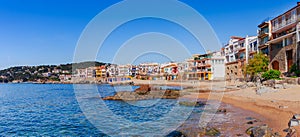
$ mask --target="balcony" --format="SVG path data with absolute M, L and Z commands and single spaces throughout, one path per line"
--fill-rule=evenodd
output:
M 197 64 L 197 66 L 198 68 L 203 67 L 210 67 L 211 65 L 207 63 L 199 63 L 201 64 Z
M 285 21 L 279 23 L 275 23 L 275 24 L 272 29 L 272 31 L 273 33 L 288 26 L 293 24 L 297 22 L 300 18 L 299 19 L 300 15 L 299 17 L 297 17 L 294 19 L 289 19 Z
M 240 53 L 238 52 L 242 49 L 240 48 L 236 49 L 235 49 L 233 53 L 235 54 Z
M 269 32 L 263 30 L 259 30 L 259 32 L 258 33 L 260 38 L 268 36 L 269 34 L 268 35 Z

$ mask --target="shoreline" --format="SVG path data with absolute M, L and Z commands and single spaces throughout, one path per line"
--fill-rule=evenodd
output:
M 263 122 L 273 129 L 274 132 L 278 132 L 280 135 L 284 136 L 288 133 L 283 130 L 288 129 L 288 123 L 290 119 L 295 114 L 300 114 L 300 98 L 297 100 L 289 101 L 289 100 L 290 96 L 293 96 L 296 98 L 300 96 L 300 93 L 295 94 L 288 96 L 283 96 L 289 94 L 289 91 L 293 93 L 298 91 L 296 90 L 300 88 L 300 86 L 296 86 L 293 88 L 284 90 L 274 93 L 268 93 L 261 96 L 255 94 L 254 89 L 250 89 L 241 90 L 230 92 L 225 92 L 223 98 L 221 93 L 215 93 L 211 99 L 210 93 L 200 93 L 199 96 L 195 96 L 195 94 L 192 94 L 186 97 L 189 98 L 207 99 L 210 97 L 211 100 L 219 100 L 222 97 L 222 103 L 228 104 L 246 111 L 249 111 L 262 116 L 262 119 L 266 119 Z M 295 127 L 296 130 L 300 132 L 300 127 Z M 298 132 L 297 135 L 300 136 L 300 133 Z
M 188 95 L 185 95 L 184 98 L 202 99 L 219 100 L 226 105 L 227 104 L 232 106 L 233 113 L 240 114 L 251 114 L 256 115 L 256 117 L 271 128 L 272 128 L 274 133 L 277 132 L 284 137 L 287 133 L 282 130 L 289 128 L 288 127 L 288 123 L 290 119 L 295 114 L 300 114 L 300 92 L 298 92 L 300 85 L 292 85 L 292 87 L 285 89 L 281 89 L 276 92 L 265 93 L 261 95 L 257 95 L 254 88 L 239 89 L 220 91 L 204 92 L 200 92 L 197 97 L 196 92 L 188 92 L 192 94 Z M 134 85 L 148 84 L 155 85 L 180 86 L 193 87 L 195 91 L 202 91 L 198 89 L 211 89 L 212 82 L 198 81 L 199 82 L 191 81 L 182 82 L 174 81 L 157 81 L 137 80 L 133 80 Z M 226 89 L 226 87 L 231 86 L 225 81 L 213 83 L 214 88 Z M 232 124 L 227 126 L 237 127 L 240 123 L 230 123 Z M 237 117 L 232 119 L 236 121 L 242 120 L 242 119 Z M 44 84 L 67 84 L 67 83 L 46 83 Z M 296 131 L 300 131 L 300 127 L 295 127 Z M 27 83 L 30 84 L 43 84 L 41 83 Z M 300 132 L 296 134 L 300 137 Z M 69 85 L 74 83 L 68 83 Z M 241 132 L 236 134 L 242 134 Z M 23 84 L 22 82 L 18 84 Z M 225 123 L 223 127 L 227 124 Z M 221 131 L 225 129 L 221 129 Z M 222 128 L 222 126 L 219 127 Z M 245 133 L 245 131 L 242 132 Z
M 258 114 L 251 111 L 245 110 L 238 107 L 233 106 L 233 105 L 221 102 L 219 109 L 224 110 L 226 110 L 226 112 L 219 112 L 210 114 L 210 112 L 202 112 L 213 117 L 207 124 L 205 128 L 203 128 L 199 127 L 199 122 L 202 115 L 202 113 L 194 113 L 194 111 L 191 115 L 191 118 L 187 119 L 187 121 L 176 130 L 179 131 L 188 136 L 205 136 L 205 130 L 208 129 L 215 129 L 219 131 L 220 132 L 220 136 L 249 136 L 246 132 L 249 128 L 263 125 L 266 120 L 265 118 Z

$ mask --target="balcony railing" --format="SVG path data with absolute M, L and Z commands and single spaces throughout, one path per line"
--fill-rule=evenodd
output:
M 286 21 L 280 22 L 282 23 L 275 24 L 275 26 L 273 26 L 273 28 L 272 32 L 275 32 L 289 25 L 296 23 L 299 18 L 300 20 L 300 16 L 299 16 L 294 19 L 289 19 Z
M 263 35 L 268 35 L 268 32 L 263 30 L 259 30 L 259 34 L 260 36 Z
M 210 65 L 206 63 L 200 63 L 202 64 L 197 64 L 197 67 L 204 67 Z

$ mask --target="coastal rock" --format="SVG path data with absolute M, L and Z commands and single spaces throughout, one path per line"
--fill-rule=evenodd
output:
M 275 87 L 276 81 L 274 80 L 268 80 L 263 82 L 263 86 L 265 86 L 273 88 Z
M 237 86 L 231 86 L 232 89 L 239 88 L 243 89 L 247 88 L 247 83 L 245 82 L 237 82 L 235 85 Z M 228 85 L 228 87 L 229 87 L 229 86 Z
M 290 85 L 286 83 L 283 83 L 283 88 L 286 89 L 290 88 Z
M 257 87 L 256 94 L 261 95 L 265 93 L 277 91 L 273 89 L 275 88 L 273 88 L 264 86 L 262 86 L 258 88 Z
M 275 84 L 274 89 L 284 89 L 284 88 L 283 84 Z
M 296 78 L 287 78 L 286 77 L 285 82 L 292 85 L 297 85 L 298 83 L 298 79 Z
M 261 87 L 262 85 L 261 81 L 255 83 L 256 87 Z
M 176 90 L 166 90 L 164 94 L 164 97 L 162 98 L 169 99 L 175 99 L 179 97 L 180 95 L 180 91 Z
M 250 125 L 254 124 L 254 122 L 253 121 L 249 121 L 249 122 L 246 123 Z
M 244 89 L 248 88 L 247 84 L 241 84 L 243 85 L 238 85 L 237 88 Z
M 225 109 L 219 109 L 218 108 L 217 113 L 222 114 L 224 114 L 228 111 Z
M 179 102 L 179 105 L 183 106 L 192 107 L 201 107 L 205 105 L 206 103 L 199 101 L 193 102 L 185 101 L 181 101 L 183 102 Z
M 102 99 L 105 100 L 117 100 L 132 101 L 141 100 L 158 99 L 176 99 L 180 97 L 180 91 L 176 90 L 163 90 L 151 91 L 151 89 L 149 85 L 142 85 L 140 88 L 133 92 L 129 91 L 118 92 L 113 96 L 109 96 Z
M 249 87 L 256 87 L 256 84 L 252 82 L 248 82 L 247 85 Z
M 272 130 L 271 128 L 270 128 L 266 125 L 262 126 L 260 126 L 254 127 L 250 129 L 249 129 L 247 133 L 251 133 L 250 136 L 255 137 L 275 137 L 275 135 Z M 250 130 L 252 131 L 249 131 Z
M 208 128 L 207 130 L 206 128 L 205 135 L 210 136 L 219 136 L 220 135 L 220 131 L 214 128 Z
M 214 128 L 206 127 L 208 128 L 203 128 L 201 132 L 198 133 L 198 137 L 209 136 L 220 136 L 221 132 L 220 134 L 220 131 L 215 128 Z
M 174 131 L 165 136 L 166 137 L 186 137 L 182 132 L 178 131 Z
M 140 95 L 146 95 L 150 93 L 150 91 L 146 90 L 139 90 L 134 92 L 137 94 Z
M 137 92 L 139 94 L 145 94 L 151 91 L 151 89 L 150 85 L 139 85 L 139 88 L 134 91 Z
M 245 133 L 250 136 L 251 135 L 253 130 L 254 130 L 254 127 L 249 127 L 246 131 Z
M 279 106 L 280 109 L 287 109 L 289 107 L 287 106 Z

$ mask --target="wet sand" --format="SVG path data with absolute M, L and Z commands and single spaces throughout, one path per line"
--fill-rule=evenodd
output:
M 225 137 L 230 137 L 237 136 L 246 137 L 250 136 L 246 134 L 246 130 L 251 127 L 263 125 L 266 120 L 265 118 L 260 115 L 253 112 L 238 108 L 228 104 L 223 103 L 220 105 L 220 109 L 226 109 L 226 113 L 209 113 L 207 114 L 213 117 L 208 123 L 205 128 L 214 128 L 221 132 L 220 136 Z M 197 108 L 191 115 L 191 117 L 177 130 L 179 131 L 186 135 L 190 137 L 202 136 L 206 136 L 203 134 L 204 129 L 199 126 L 199 124 L 200 118 L 203 113 L 204 112 L 197 112 Z

